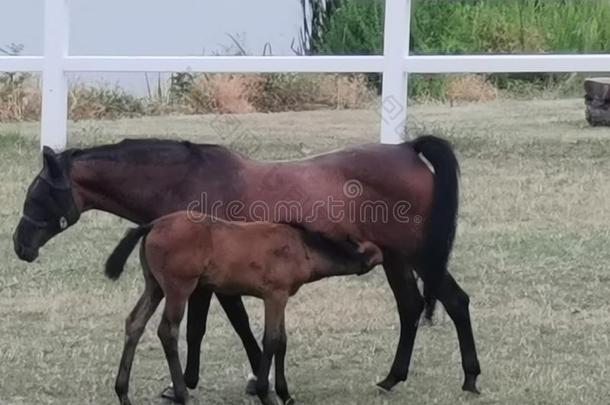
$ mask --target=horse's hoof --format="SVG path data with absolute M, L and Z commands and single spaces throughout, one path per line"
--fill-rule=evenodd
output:
M 291 397 L 290 396 L 287 400 L 283 401 L 284 403 L 284 405 L 293 405 L 295 404 L 295 400 Z
M 184 376 L 184 380 L 187 387 L 187 388 L 191 389 L 195 389 L 197 387 L 199 380 L 198 376 L 191 376 L 187 373 L 185 373 Z
M 245 390 L 246 394 L 249 395 L 253 396 L 257 395 L 256 389 L 256 385 L 257 379 L 255 376 L 250 376 L 247 381 L 247 384 Z
M 164 389 L 160 394 L 160 397 L 166 399 L 172 400 L 173 401 L 175 399 L 173 387 L 174 386 L 170 385 Z
M 167 387 L 161 392 L 160 397 L 166 400 L 168 400 L 168 403 L 175 403 L 187 405 L 193 404 L 192 398 L 187 394 L 186 398 L 182 401 L 177 399 L 172 385 L 171 385 Z
M 276 400 L 275 396 L 267 394 L 266 396 L 260 398 L 263 405 L 280 405 L 278 400 Z
M 382 381 L 378 383 L 377 382 L 377 386 L 382 392 L 387 393 L 391 392 L 391 391 L 395 385 L 396 386 L 400 381 L 390 374 Z
M 477 395 L 480 395 L 480 391 L 477 389 L 476 384 L 477 375 L 467 375 L 463 384 L 462 389 L 464 391 L 470 392 Z
M 131 405 L 131 404 L 130 400 L 126 397 L 122 397 L 121 399 L 120 397 L 120 405 Z

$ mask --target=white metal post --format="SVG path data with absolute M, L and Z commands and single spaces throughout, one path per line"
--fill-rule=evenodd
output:
M 41 147 L 45 145 L 57 150 L 65 149 L 67 141 L 67 119 L 68 91 L 67 78 L 64 71 L 64 60 L 68 56 L 69 38 L 69 13 L 67 0 L 45 0 L 44 35 L 44 51 L 41 129 Z
M 404 64 L 405 58 L 409 52 L 409 45 L 411 10 L 411 0 L 385 0 L 384 46 L 384 56 L 382 84 L 381 111 L 381 143 L 400 143 L 403 139 L 404 127 L 406 118 L 408 79 Z

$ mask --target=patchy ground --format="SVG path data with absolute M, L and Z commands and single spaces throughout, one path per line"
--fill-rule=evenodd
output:
M 558 101 L 504 102 L 450 108 L 444 105 L 412 107 L 409 124 L 413 134 L 430 132 L 450 138 L 455 143 L 462 165 L 462 204 L 459 233 L 450 270 L 471 296 L 475 331 L 483 371 L 480 398 L 460 392 L 462 374 L 454 329 L 446 314 L 439 312 L 435 326 L 420 328 L 409 379 L 390 395 L 378 395 L 373 384 L 388 372 L 398 337 L 398 321 L 393 299 L 380 269 L 366 276 L 325 281 L 305 287 L 289 305 L 287 322 L 289 335 L 287 376 L 298 404 L 557 404 L 606 403 L 610 387 L 610 201 L 610 129 L 587 127 L 581 100 Z M 86 213 L 79 224 L 47 245 L 34 265 L 18 262 L 12 250 L 11 233 L 18 220 L 25 189 L 40 166 L 35 124 L 0 124 L 0 253 L 3 258 L 0 276 L 0 404 L 115 404 L 113 385 L 123 341 L 123 323 L 143 284 L 134 259 L 118 283 L 104 279 L 102 264 L 129 224 L 107 214 Z M 262 159 L 292 158 L 377 139 L 379 120 L 374 111 L 331 111 L 213 117 L 172 117 L 78 123 L 71 127 L 71 146 L 90 145 L 141 136 L 170 137 L 231 144 Z M 203 384 L 192 394 L 203 404 L 257 403 L 242 393 L 247 370 L 245 354 L 218 305 L 214 303 L 204 347 Z M 133 403 L 159 403 L 156 396 L 170 378 L 156 333 L 157 316 L 148 328 L 136 356 L 131 387 Z M 257 300 L 247 299 L 255 330 L 261 331 L 262 305 Z

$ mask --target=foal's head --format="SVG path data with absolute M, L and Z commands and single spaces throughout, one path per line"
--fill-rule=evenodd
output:
M 301 238 L 310 249 L 316 263 L 319 277 L 326 277 L 336 275 L 349 275 L 354 274 L 361 275 L 366 273 L 376 266 L 383 263 L 383 255 L 381 249 L 376 245 L 369 241 L 356 241 L 351 239 L 341 240 L 333 240 L 318 232 L 309 232 L 298 226 L 292 225 L 301 231 Z
M 374 267 L 383 263 L 383 255 L 381 249 L 376 245 L 369 241 L 365 241 L 363 242 L 358 242 L 356 250 L 361 256 L 363 267 L 363 273 L 367 272 Z
M 13 235 L 14 247 L 16 253 L 19 258 L 28 262 L 34 261 L 38 256 L 39 249 L 50 239 L 76 222 L 80 216 L 80 212 L 74 200 L 68 170 L 68 154 L 57 154 L 50 148 L 44 146 L 43 155 L 43 168 L 28 188 L 21 219 Z

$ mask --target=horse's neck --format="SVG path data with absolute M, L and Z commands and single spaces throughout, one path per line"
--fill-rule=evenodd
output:
M 122 217 L 137 223 L 142 223 L 150 221 L 156 217 L 153 213 L 159 203 L 154 197 L 151 187 L 142 186 L 143 179 L 147 178 L 154 180 L 153 174 L 147 175 L 145 167 L 138 167 L 137 174 L 132 170 L 127 170 L 124 164 L 117 164 L 116 162 L 99 160 L 77 160 L 72 163 L 70 175 L 76 202 L 82 212 L 93 209 L 108 212 Z M 161 181 L 154 192 L 159 196 L 164 192 Z

